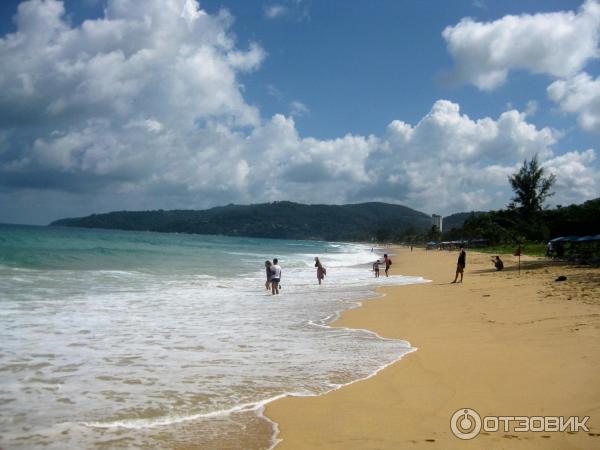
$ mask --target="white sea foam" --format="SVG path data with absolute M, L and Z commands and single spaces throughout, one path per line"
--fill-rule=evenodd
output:
M 269 401 L 289 395 L 319 395 L 361 379 L 368 378 L 412 350 L 408 342 L 385 339 L 373 332 L 329 326 L 343 310 L 358 306 L 358 299 L 372 296 L 375 285 L 425 282 L 421 278 L 393 276 L 374 279 L 369 264 L 376 256 L 368 247 L 350 244 L 251 240 L 247 249 L 236 239 L 160 235 L 153 243 L 153 233 L 119 235 L 114 232 L 102 236 L 103 245 L 133 247 L 115 260 L 112 252 L 91 255 L 84 270 L 41 266 L 17 273 L 12 269 L 0 268 L 9 277 L 0 277 L 0 287 L 7 295 L 0 300 L 0 327 L 3 346 L 0 356 L 0 399 L 4 409 L 0 427 L 0 447 L 23 448 L 83 448 L 116 437 L 125 439 L 123 447 L 156 447 L 155 437 L 192 422 L 218 441 L 222 428 L 236 421 L 242 431 Z M 275 298 L 264 291 L 264 259 L 279 256 L 283 269 L 283 293 Z M 317 284 L 313 256 L 319 256 L 328 270 L 323 286 Z M 155 248 L 155 254 L 127 259 L 141 245 Z M 276 424 L 272 424 L 274 435 L 269 445 L 276 444 Z M 244 258 L 232 258 L 232 252 L 244 254 Z
M 232 414 L 242 412 L 253 412 L 271 424 L 273 433 L 269 450 L 273 449 L 282 441 L 279 437 L 279 425 L 264 414 L 264 408 L 270 403 L 288 397 L 307 397 L 325 395 L 358 382 L 364 381 L 375 376 L 383 370 L 399 361 L 407 354 L 414 352 L 418 348 L 412 347 L 408 341 L 386 338 L 371 330 L 358 328 L 334 327 L 326 324 L 338 320 L 341 310 L 336 312 L 316 322 L 309 321 L 309 325 L 321 328 L 334 330 L 343 329 L 355 333 L 367 333 L 381 340 L 401 342 L 406 345 L 407 351 L 395 359 L 378 367 L 370 373 L 365 376 L 343 383 L 329 385 L 330 389 L 317 394 L 309 391 L 295 392 L 286 392 L 259 401 L 237 405 L 231 408 L 206 413 L 183 416 L 169 416 L 154 420 L 143 419 L 106 422 L 82 422 L 81 424 L 89 427 L 109 429 L 114 428 L 121 428 L 138 430 L 173 425 L 185 422 L 220 417 L 226 417 Z M 362 302 L 355 302 L 356 307 L 362 306 Z

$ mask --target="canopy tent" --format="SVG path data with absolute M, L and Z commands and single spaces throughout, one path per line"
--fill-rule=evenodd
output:
M 575 242 L 585 242 L 596 241 L 595 236 L 585 236 L 580 238 Z
M 560 237 L 552 239 L 550 242 L 556 243 L 561 242 L 574 242 L 580 239 L 580 237 L 578 236 L 568 236 L 564 237 Z

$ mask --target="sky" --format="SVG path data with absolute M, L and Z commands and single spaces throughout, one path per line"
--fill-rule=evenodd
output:
M 580 203 L 600 195 L 600 0 L 443 0 L 253 0 L 34 0 L 22 1 L 4 0 L 0 5 L 0 223 L 46 224 L 55 219 L 119 210 L 198 209 L 233 203 L 244 204 L 284 200 L 332 204 L 378 201 L 402 204 L 432 215 L 504 208 L 512 198 L 508 177 L 536 154 L 545 170 L 558 177 L 548 206 Z

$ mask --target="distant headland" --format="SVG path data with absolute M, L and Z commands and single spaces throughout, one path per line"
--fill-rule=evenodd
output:
M 600 199 L 586 201 L 580 205 L 559 206 L 525 215 L 522 209 L 516 208 L 494 211 L 463 212 L 440 218 L 401 205 L 375 202 L 339 205 L 310 205 L 284 201 L 246 205 L 230 205 L 201 210 L 118 211 L 77 218 L 67 218 L 54 221 L 50 226 L 59 226 L 127 230 L 291 239 L 342 241 L 413 242 L 438 241 L 442 239 L 472 239 L 483 238 L 490 243 L 513 243 L 525 241 L 542 242 L 557 236 L 597 234 L 600 215 Z
M 52 222 L 50 226 L 61 226 L 129 230 L 203 234 L 294 239 L 312 239 L 353 241 L 370 240 L 390 230 L 397 232 L 423 232 L 431 228 L 431 216 L 405 206 L 375 202 L 343 205 L 308 205 L 285 201 L 246 205 L 230 205 L 203 210 L 164 210 L 142 211 L 119 211 L 78 218 L 66 218 Z

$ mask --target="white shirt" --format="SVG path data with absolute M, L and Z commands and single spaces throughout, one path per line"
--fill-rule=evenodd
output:
M 273 278 L 281 278 L 282 268 L 277 264 L 275 264 L 271 266 L 272 279 Z

